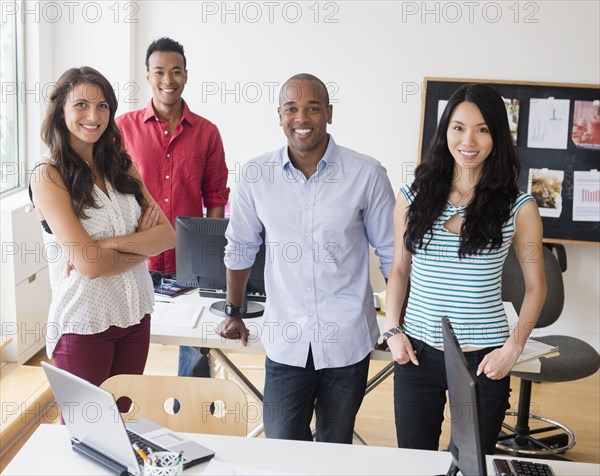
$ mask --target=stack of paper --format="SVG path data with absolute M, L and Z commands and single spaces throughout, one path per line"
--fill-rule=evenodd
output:
M 538 373 L 541 371 L 541 364 L 540 357 L 549 358 L 559 355 L 559 348 L 555 346 L 551 346 L 533 339 L 528 339 L 522 352 L 517 361 L 517 363 L 512 370 L 515 371 Z
M 173 326 L 180 327 L 195 328 L 203 308 L 203 307 L 196 304 L 191 304 L 179 303 L 175 301 L 155 301 L 154 313 L 152 315 L 152 322 L 154 326 L 161 326 L 168 327 Z

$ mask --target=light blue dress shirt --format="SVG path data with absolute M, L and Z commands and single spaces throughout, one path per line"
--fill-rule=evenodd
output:
M 369 277 L 369 244 L 375 248 L 383 275 L 387 277 L 391 267 L 393 255 L 393 212 L 395 197 L 385 170 L 378 161 L 336 144 L 330 135 L 328 147 L 313 176 L 309 180 L 290 163 L 287 146 L 249 161 L 241 168 L 232 202 L 230 220 L 226 235 L 225 265 L 232 270 L 246 269 L 253 264 L 261 232 L 264 226 L 266 247 L 265 284 L 267 298 L 261 340 L 270 359 L 283 364 L 304 367 L 311 347 L 316 369 L 343 367 L 359 362 L 372 350 L 379 335 Z

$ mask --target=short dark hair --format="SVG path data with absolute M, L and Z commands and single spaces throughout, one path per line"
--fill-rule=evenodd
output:
M 147 71 L 149 71 L 149 58 L 155 51 L 166 52 L 172 52 L 179 53 L 183 58 L 184 65 L 184 69 L 187 69 L 187 63 L 185 54 L 183 46 L 178 42 L 167 37 L 162 37 L 152 42 L 149 46 L 146 53 L 145 63 Z
M 284 101 L 283 94 L 286 87 L 290 84 L 292 84 L 296 81 L 307 81 L 312 82 L 316 84 L 318 89 L 317 94 L 318 98 L 323 101 L 326 106 L 330 105 L 330 100 L 328 91 L 327 87 L 323 81 L 317 77 L 309 73 L 299 73 L 289 78 L 283 85 L 280 92 L 280 104 Z

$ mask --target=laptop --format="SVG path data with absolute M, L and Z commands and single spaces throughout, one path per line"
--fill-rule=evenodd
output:
M 187 468 L 211 459 L 215 455 L 213 451 L 171 430 L 146 419 L 139 419 L 125 424 L 118 409 L 114 396 L 109 392 L 88 382 L 66 371 L 42 361 L 42 365 L 60 409 L 71 438 L 72 448 L 106 466 L 118 474 L 131 474 L 138 475 L 143 473 L 143 462 L 132 446 L 133 441 L 146 452 L 149 446 L 155 451 L 171 451 L 177 453 L 183 452 L 183 467 Z

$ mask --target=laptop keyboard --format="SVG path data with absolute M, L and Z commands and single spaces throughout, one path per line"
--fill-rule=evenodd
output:
M 510 460 L 516 475 L 519 476 L 525 475 L 530 476 L 553 476 L 554 474 L 551 468 L 547 464 L 528 462 L 526 461 Z
M 148 454 L 148 446 L 155 452 L 167 451 L 166 449 L 151 442 L 145 439 L 144 438 L 128 429 L 127 428 L 127 433 L 129 438 L 132 445 L 135 443 L 144 451 L 144 453 Z M 138 453 L 134 451 L 139 464 L 143 467 L 144 463 L 142 457 Z

